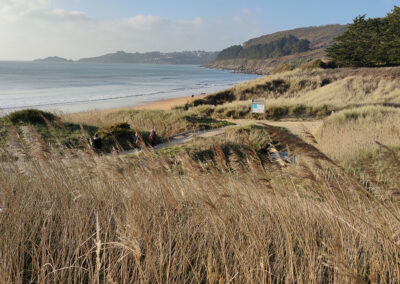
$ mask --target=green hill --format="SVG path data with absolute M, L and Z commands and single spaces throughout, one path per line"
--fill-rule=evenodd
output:
M 328 46 L 332 43 L 333 38 L 338 36 L 345 32 L 347 26 L 343 25 L 325 25 L 323 26 L 317 26 L 301 28 L 285 31 L 278 32 L 271 34 L 262 36 L 257 38 L 251 39 L 243 44 L 245 48 L 256 45 L 261 44 L 269 43 L 280 39 L 287 36 L 292 35 L 300 39 L 305 39 L 310 41 L 310 49 L 324 48 Z
M 208 64 L 206 67 L 227 69 L 245 72 L 265 74 L 270 72 L 277 66 L 281 64 L 288 63 L 298 66 L 305 62 L 325 57 L 325 49 L 332 44 L 334 38 L 346 32 L 347 26 L 343 25 L 324 25 L 326 26 L 309 27 L 283 31 L 248 40 L 242 45 L 233 46 L 221 51 L 216 60 Z

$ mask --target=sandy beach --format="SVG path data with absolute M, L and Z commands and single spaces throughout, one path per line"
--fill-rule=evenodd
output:
M 197 99 L 203 98 L 207 95 L 205 94 L 202 95 L 182 97 L 178 98 L 174 98 L 155 101 L 136 106 L 132 106 L 120 107 L 114 108 L 112 107 L 105 109 L 90 110 L 78 112 L 72 112 L 66 113 L 61 112 L 57 113 L 62 117 L 63 120 L 76 123 L 87 123 L 95 125 L 99 125 L 104 126 L 109 124 L 115 122 L 113 118 L 109 117 L 110 114 L 115 113 L 119 111 L 132 110 L 170 110 L 176 106 L 184 105 L 193 101 Z
M 188 96 L 184 97 L 176 98 L 161 100 L 156 101 L 147 103 L 142 105 L 130 107 L 130 108 L 142 110 L 169 110 L 176 106 L 184 105 L 193 101 L 194 100 L 203 98 L 207 95 L 199 95 L 195 96 Z

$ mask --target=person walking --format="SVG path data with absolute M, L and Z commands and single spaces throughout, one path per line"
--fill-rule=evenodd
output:
M 96 153 L 100 153 L 102 150 L 102 140 L 100 136 L 96 133 L 93 138 L 93 142 L 92 147 L 93 145 L 93 149 Z

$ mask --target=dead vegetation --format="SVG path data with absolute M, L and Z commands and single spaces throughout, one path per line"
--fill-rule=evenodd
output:
M 102 282 L 117 283 L 146 282 L 306 282 L 329 283 L 358 282 L 400 282 L 400 269 L 397 261 L 400 223 L 397 193 L 389 190 L 398 185 L 399 178 L 380 182 L 380 192 L 388 192 L 384 196 L 377 194 L 314 147 L 282 130 L 266 129 L 273 141 L 286 141 L 297 158 L 297 163 L 283 168 L 273 164 L 265 165 L 252 150 L 254 146 L 245 132 L 238 141 L 249 149 L 236 166 L 234 158 L 230 167 L 226 167 L 224 153 L 217 146 L 214 150 L 214 161 L 200 162 L 182 154 L 176 164 L 166 156 L 146 151 L 137 158 L 123 159 L 117 155 L 97 156 L 88 147 L 81 150 L 52 151 L 46 144 L 36 139 L 35 129 L 27 127 L 24 136 L 15 135 L 10 131 L 7 148 L 1 149 L 0 178 L 0 254 L 0 278 L 7 283 Z M 400 171 L 399 155 L 384 146 L 381 151 L 388 153 L 380 158 L 390 163 L 392 171 Z

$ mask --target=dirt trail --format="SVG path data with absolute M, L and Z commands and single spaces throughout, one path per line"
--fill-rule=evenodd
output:
M 166 143 L 160 144 L 153 148 L 154 150 L 169 147 L 174 145 L 186 143 L 190 141 L 195 137 L 201 137 L 205 138 L 214 137 L 218 136 L 223 135 L 226 129 L 240 127 L 253 124 L 259 125 L 266 124 L 273 126 L 282 127 L 287 129 L 293 134 L 298 136 L 302 138 L 306 138 L 305 131 L 306 131 L 314 135 L 321 126 L 322 126 L 323 122 L 322 120 L 312 121 L 277 121 L 263 120 L 237 119 L 230 119 L 225 121 L 227 121 L 237 124 L 231 126 L 209 130 L 203 131 L 195 131 L 183 133 L 182 135 L 176 135 Z M 137 150 L 131 150 L 120 153 L 123 155 L 132 154 L 141 152 Z
M 322 120 L 308 121 L 281 121 L 261 120 L 237 119 L 239 120 L 226 120 L 236 124 L 240 126 L 251 124 L 259 124 L 264 123 L 273 126 L 282 127 L 288 129 L 291 133 L 300 137 L 304 137 L 304 131 L 307 131 L 313 135 L 315 135 L 319 128 L 322 126 L 323 122 Z
M 259 125 L 267 124 L 273 126 L 286 128 L 288 130 L 293 134 L 298 136 L 302 138 L 306 137 L 304 133 L 306 131 L 314 135 L 315 135 L 319 128 L 322 126 L 323 122 L 322 120 L 312 121 L 279 121 L 261 120 L 239 119 L 229 119 L 225 120 L 236 124 L 236 125 L 216 129 L 207 131 L 200 133 L 195 134 L 196 136 L 205 138 L 210 137 L 214 137 L 220 135 L 224 133 L 226 129 L 230 128 L 241 127 L 248 125 L 254 124 Z

